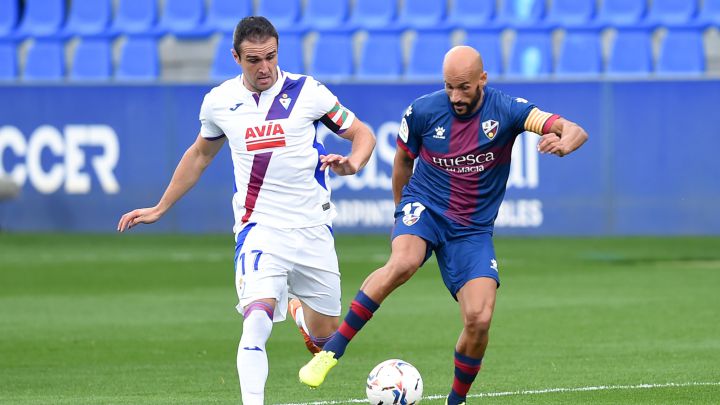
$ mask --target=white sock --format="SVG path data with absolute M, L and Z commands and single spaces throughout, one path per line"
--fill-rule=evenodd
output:
M 296 325 L 304 330 L 307 335 L 312 336 L 309 331 L 305 323 L 304 318 L 304 312 L 302 306 L 300 306 L 296 311 L 295 315 L 295 319 Z
M 238 349 L 237 364 L 243 403 L 245 405 L 264 405 L 264 388 L 268 374 L 268 361 L 265 347 L 273 326 L 272 321 L 264 310 L 254 310 L 247 314 L 243 323 L 243 330 Z

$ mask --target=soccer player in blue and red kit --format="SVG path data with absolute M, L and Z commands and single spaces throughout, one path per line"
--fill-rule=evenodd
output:
M 391 292 L 408 280 L 434 251 L 444 283 L 459 304 L 464 326 L 456 345 L 454 381 L 446 402 L 451 405 L 464 404 L 469 390 L 480 368 L 488 342 L 488 335 L 499 283 L 498 266 L 492 240 L 494 222 L 504 195 L 509 174 L 512 147 L 517 135 L 525 131 L 542 134 L 538 147 L 540 152 L 564 156 L 576 150 L 587 140 L 587 134 L 580 126 L 555 114 L 543 112 L 525 99 L 511 97 L 486 85 L 487 77 L 480 54 L 472 47 L 458 46 L 446 53 L 443 65 L 445 89 L 419 98 L 407 109 L 401 121 L 393 170 L 393 194 L 396 205 L 395 224 L 392 234 L 392 251 L 388 262 L 365 280 L 338 330 L 324 347 L 299 373 L 300 381 L 317 388 L 344 353 L 347 345 Z

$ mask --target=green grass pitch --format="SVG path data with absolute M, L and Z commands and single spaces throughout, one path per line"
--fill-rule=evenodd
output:
M 228 404 L 241 402 L 234 364 L 242 319 L 235 309 L 231 236 L 168 236 L 133 233 L 125 235 L 0 235 L 0 404 Z M 469 403 L 508 404 L 720 404 L 720 238 L 637 238 L 497 238 L 496 245 L 502 281 L 485 364 L 470 393 Z M 276 324 L 269 343 L 270 374 L 266 390 L 267 404 L 343 403 L 363 398 L 366 373 L 381 360 L 398 357 L 413 363 L 423 375 L 426 396 L 438 396 L 423 403 L 441 404 L 451 384 L 453 347 L 461 327 L 458 309 L 441 282 L 434 258 L 407 284 L 390 297 L 355 340 L 321 389 L 309 390 L 297 381 L 297 370 L 310 358 L 292 322 Z M 364 277 L 385 260 L 389 250 L 387 236 L 338 236 L 337 247 L 343 274 L 343 312 Z

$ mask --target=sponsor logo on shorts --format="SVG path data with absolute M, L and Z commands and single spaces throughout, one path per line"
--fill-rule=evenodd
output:
M 499 271 L 498 268 L 498 264 L 496 260 L 494 258 L 490 260 L 490 268 L 497 272 Z

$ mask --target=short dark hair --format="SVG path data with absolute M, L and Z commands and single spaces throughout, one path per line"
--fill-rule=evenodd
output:
M 240 44 L 245 40 L 261 42 L 273 36 L 279 44 L 279 39 L 277 31 L 270 21 L 264 17 L 260 16 L 249 16 L 242 19 L 236 26 L 233 37 L 233 46 L 239 57 L 240 53 Z

